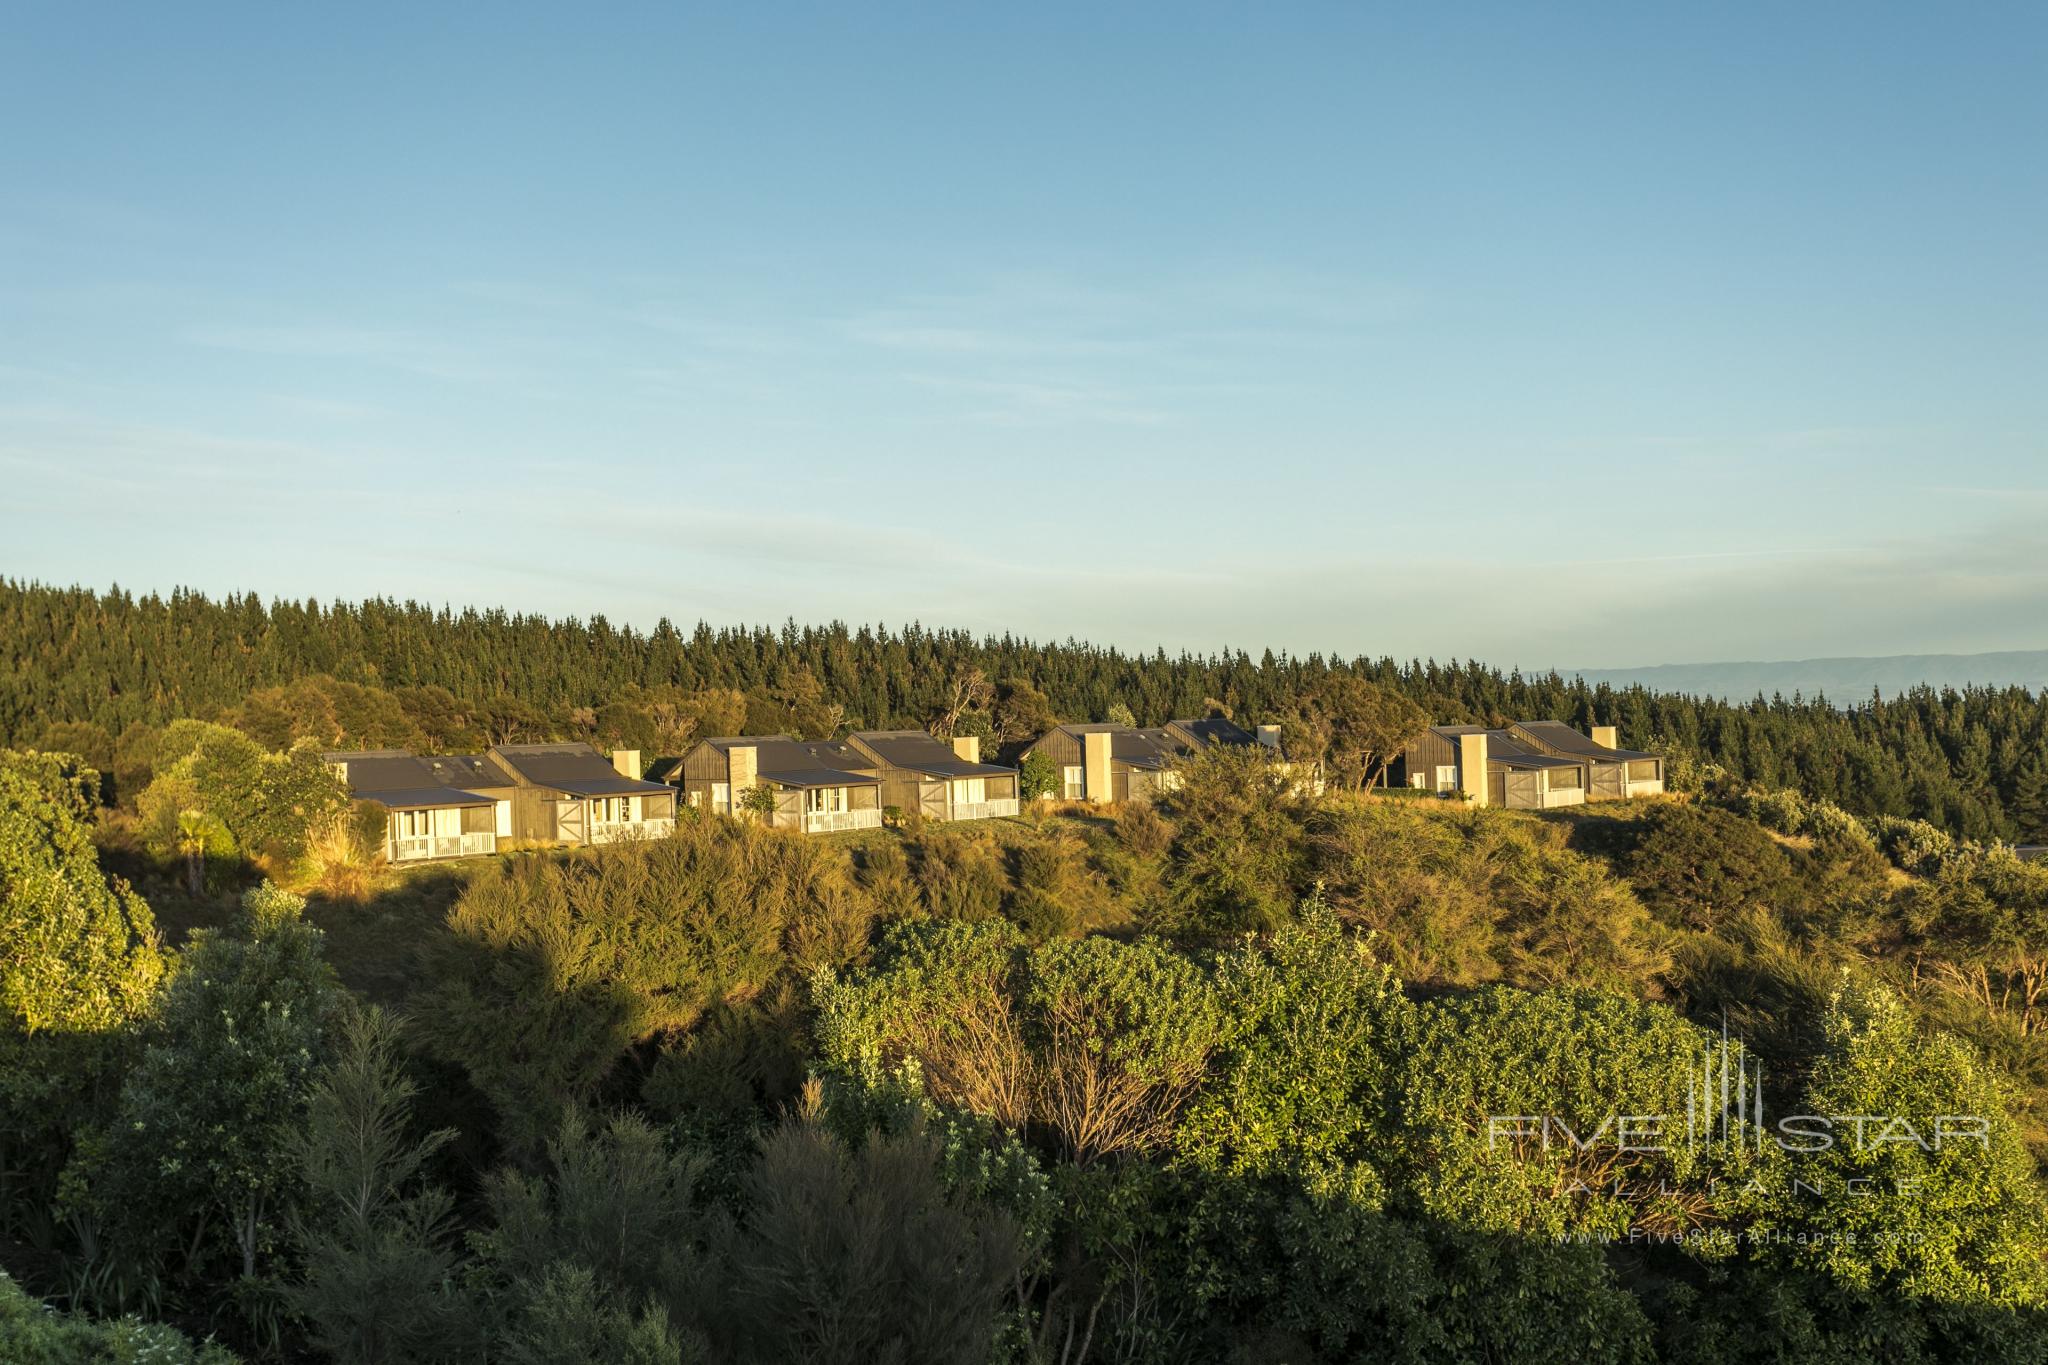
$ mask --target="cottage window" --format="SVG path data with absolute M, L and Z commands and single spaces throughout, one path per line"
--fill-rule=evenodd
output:
M 1081 800 L 1085 793 L 1084 768 L 1079 765 L 1070 765 L 1063 768 L 1063 797 L 1068 800 Z

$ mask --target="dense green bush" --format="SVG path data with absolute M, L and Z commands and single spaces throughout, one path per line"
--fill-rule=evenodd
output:
M 285 1240 L 285 1224 L 301 1187 L 290 1135 L 302 1124 L 328 1031 L 343 997 L 321 952 L 321 933 L 298 915 L 302 902 L 265 884 L 247 895 L 243 917 L 231 930 L 201 930 L 179 960 L 105 1128 L 88 1136 L 65 1176 L 67 1207 L 95 1229 L 95 1290 L 118 1306 L 149 1299 L 160 1292 L 197 1293 L 205 1286 L 230 1282 L 259 1297 Z
M 1619 989 L 1637 988 L 1663 966 L 1654 926 L 1627 884 L 1611 875 L 1599 861 L 1568 849 L 1557 831 L 1512 813 L 1421 808 L 1405 802 L 1331 800 L 1308 816 L 1309 865 L 1340 915 L 1373 931 L 1390 962 L 1407 978 L 1434 984 L 1467 986 L 1498 979 L 1532 986 L 1570 983 Z
M 848 963 L 864 953 L 875 910 L 844 859 L 825 846 L 727 820 L 682 829 L 672 838 L 563 859 L 508 859 L 479 873 L 463 893 L 435 950 L 434 988 L 419 1004 L 420 1035 L 438 1054 L 464 1069 L 501 1115 L 500 1137 L 529 1154 L 558 1123 L 563 1107 L 587 1101 L 630 1048 L 688 1030 L 719 1002 L 759 992 L 780 974 Z
M 132 1317 L 97 1320 L 78 1314 L 58 1313 L 29 1297 L 10 1277 L 0 1271 L 0 1358 L 18 1365 L 234 1365 L 235 1356 L 211 1342 L 196 1346 L 172 1327 L 146 1323 Z

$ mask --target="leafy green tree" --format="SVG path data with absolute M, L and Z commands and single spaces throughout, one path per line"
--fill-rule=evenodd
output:
M 302 1122 L 341 992 L 321 954 L 322 935 L 298 915 L 303 902 L 266 884 L 249 893 L 242 922 L 230 930 L 197 930 L 168 985 L 139 1059 L 125 1079 L 113 1117 L 67 1171 L 67 1204 L 99 1227 L 101 1252 L 130 1284 L 155 1272 L 189 1285 L 232 1279 L 252 1288 L 285 1241 L 285 1219 L 302 1186 L 289 1136 Z
M 1587 992 L 1533 992 L 1493 986 L 1471 995 L 1433 1001 L 1420 1009 L 1415 1047 L 1405 1056 L 1399 1088 L 1401 1182 L 1409 1199 L 1435 1219 L 1485 1234 L 1547 1237 L 1712 1234 L 1722 1214 L 1695 1195 L 1734 1158 L 1728 1142 L 1691 1145 L 1662 1126 L 1664 1117 L 1686 1114 L 1701 1066 L 1716 1038 L 1666 1007 Z M 1659 1119 L 1656 1134 L 1630 1134 L 1618 1127 L 1634 1115 Z
M 1197 755 L 1176 767 L 1180 782 L 1160 803 L 1176 825 L 1165 895 L 1155 914 L 1155 927 L 1176 932 L 1223 933 L 1269 929 L 1286 920 L 1301 886 L 1303 799 L 1290 779 L 1261 754 L 1220 747 Z
M 47 1034 L 95 1034 L 117 1029 L 138 1016 L 150 1003 L 162 971 L 153 918 L 146 904 L 126 885 L 103 876 L 89 831 L 69 803 L 52 801 L 39 780 L 0 760 L 0 994 L 10 1039 Z
M 1954 1038 L 1920 1034 L 1900 997 L 1884 988 L 1847 987 L 1834 1000 L 1823 1023 L 1827 1045 L 1804 1087 L 1802 1113 L 1829 1117 L 1826 1144 L 1802 1138 L 1798 1152 L 1757 1217 L 1767 1261 L 1815 1271 L 1847 1289 L 1953 1305 L 2037 1310 L 2048 1303 L 2048 1276 L 2041 1235 L 2048 1211 L 2032 1160 L 2009 1113 L 2010 1088 Z
M 284 859 L 298 858 L 305 850 L 311 831 L 343 816 L 350 804 L 345 785 L 320 758 L 317 746 L 304 741 L 283 754 L 268 753 L 241 731 L 201 722 L 179 721 L 166 730 L 156 753 L 156 776 L 137 800 L 144 839 L 161 855 L 187 858 L 221 857 L 233 852 Z
M 1385 1146 L 1399 1060 L 1413 1044 L 1414 1012 L 1393 972 L 1373 957 L 1367 938 L 1346 931 L 1319 895 L 1303 903 L 1296 919 L 1263 943 L 1252 940 L 1221 960 L 1217 970 L 1217 1003 L 1234 1026 L 1211 1080 L 1186 1110 L 1174 1140 L 1180 1152 L 1198 1166 L 1239 1176 L 1341 1171 Z
M 48 799 L 61 805 L 81 823 L 92 824 L 98 819 L 102 784 L 101 773 L 76 753 L 52 750 L 28 750 L 0 749 L 0 765 L 33 782 Z
M 1027 802 L 1044 797 L 1057 796 L 1062 789 L 1061 778 L 1058 767 L 1050 757 L 1040 752 L 1033 751 L 1025 754 L 1020 762 L 1020 795 Z
M 125 1043 L 125 1032 L 152 1007 L 165 968 L 150 908 L 126 884 L 103 875 L 90 833 L 72 802 L 52 800 L 39 764 L 27 770 L 0 757 L 0 1165 L 12 1173 L 6 1202 L 0 1205 L 0 1226 L 47 1243 L 46 1211 L 57 1174 L 66 1159 L 73 1127 L 90 1119 Z
M 947 1185 L 941 1174 L 942 1149 L 937 1137 L 916 1123 L 897 1133 L 872 1133 L 851 1149 L 813 1116 L 787 1121 L 768 1134 L 743 1189 L 744 1220 L 716 1243 L 728 1267 L 729 1309 L 723 1335 L 740 1361 L 900 1361 L 907 1365 L 978 1365 L 991 1359 L 1027 1257 L 1023 1231 L 1011 1216 Z
M 997 683 L 991 718 L 998 741 L 1003 746 L 1019 744 L 1043 735 L 1056 724 L 1054 712 L 1046 694 L 1030 680 L 1012 675 Z
M 411 1112 L 419 1087 L 404 1073 L 399 1023 L 375 1007 L 355 1007 L 343 1013 L 329 1060 L 313 1078 L 303 1127 L 290 1136 L 304 1193 L 289 1221 L 303 1273 L 286 1295 L 295 1312 L 309 1323 L 312 1342 L 340 1365 L 377 1365 L 435 1357 L 460 1343 L 464 1307 L 456 1291 L 453 1198 L 425 1180 L 425 1167 L 455 1133 L 444 1129 L 416 1137 Z
M 1119 700 L 1111 703 L 1102 717 L 1109 724 L 1126 727 L 1135 727 L 1137 723 L 1136 717 L 1129 707 Z
M 1283 743 L 1289 732 L 1303 750 L 1296 760 L 1321 764 L 1326 780 L 1339 787 L 1358 788 L 1383 777 L 1387 766 L 1405 745 L 1431 723 L 1430 715 L 1409 697 L 1355 675 L 1338 673 L 1328 675 L 1301 699 L 1291 727 L 1283 726 Z

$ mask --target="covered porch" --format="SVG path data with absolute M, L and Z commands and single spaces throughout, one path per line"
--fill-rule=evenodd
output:
M 928 779 L 917 784 L 918 813 L 925 818 L 952 821 L 1010 817 L 1019 814 L 1019 780 L 1016 774 L 1007 770 L 996 769 L 988 774 Z
M 668 837 L 674 830 L 676 797 L 673 790 L 656 784 L 633 783 L 631 790 L 570 796 L 554 801 L 556 837 L 561 842 L 583 844 L 605 844 L 630 839 L 655 839 Z
M 770 827 L 808 834 L 830 833 L 881 828 L 880 780 L 845 772 L 820 773 L 817 777 L 780 774 L 766 781 L 774 795 L 774 807 L 767 820 Z
M 1581 765 L 1567 760 L 1519 757 L 1512 759 L 1495 759 L 1489 765 L 1489 803 L 1511 809 L 1548 809 L 1583 804 L 1587 798 L 1585 772 Z
M 452 790 L 444 792 L 420 792 L 374 800 L 388 811 L 385 857 L 392 864 L 485 855 L 496 851 L 500 823 L 495 799 Z

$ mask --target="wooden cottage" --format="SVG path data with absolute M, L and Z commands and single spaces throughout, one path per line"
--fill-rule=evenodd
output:
M 746 809 L 747 793 L 760 786 L 773 793 L 773 809 L 764 815 L 771 828 L 817 833 L 880 827 L 882 775 L 873 759 L 850 744 L 838 741 L 806 742 L 785 735 L 709 737 L 678 758 L 661 760 L 652 770 L 678 790 L 687 806 L 717 814 L 732 814 Z
M 1504 730 L 1491 730 L 1475 725 L 1431 726 L 1408 745 L 1399 761 L 1399 778 L 1411 787 L 1464 798 L 1478 804 L 1518 809 L 1546 809 L 1583 803 L 1586 799 L 1586 766 L 1578 760 L 1541 753 Z
M 1588 736 L 1559 721 L 1527 721 L 1510 724 L 1509 733 L 1523 746 L 1534 751 L 1583 763 L 1587 770 L 1587 800 L 1618 799 L 1660 794 L 1665 790 L 1663 759 L 1657 755 L 1618 748 L 1616 726 L 1594 726 Z
M 382 853 L 393 864 L 495 853 L 499 838 L 511 836 L 510 796 L 472 790 L 457 784 L 424 760 L 403 750 L 333 752 L 322 756 L 347 786 L 353 799 L 383 808 L 388 816 Z
M 1213 717 L 1197 720 L 1174 720 L 1161 727 L 1124 727 L 1109 723 L 1085 723 L 1057 726 L 1032 744 L 1028 751 L 1046 755 L 1060 771 L 1060 785 L 1055 795 L 1065 800 L 1110 803 L 1148 800 L 1178 784 L 1174 768 L 1181 760 L 1201 750 L 1222 746 L 1262 746 L 1278 754 L 1278 726 L 1261 726 L 1256 736 L 1226 719 Z
M 584 845 L 607 843 L 623 839 L 664 837 L 674 831 L 675 793 L 671 786 L 642 779 L 638 750 L 618 750 L 609 762 L 587 743 L 495 744 L 474 760 L 480 774 L 496 771 L 509 785 L 512 836 L 522 839 Z M 468 764 L 473 759 L 459 756 L 446 762 Z
M 1019 775 L 1016 769 L 981 763 L 978 736 L 958 736 L 949 743 L 920 730 L 859 732 L 849 735 L 846 742 L 870 763 L 881 780 L 881 805 L 934 820 L 967 820 L 1014 816 L 1019 813 Z

